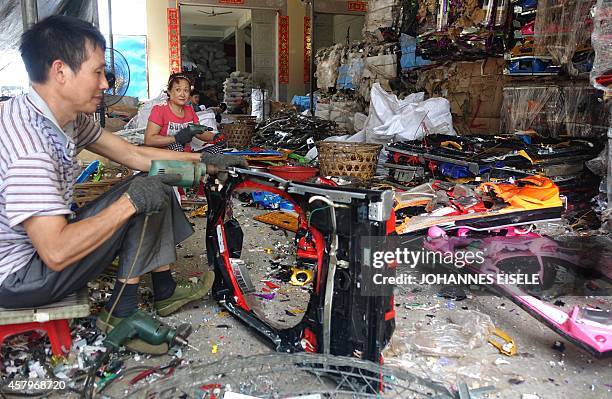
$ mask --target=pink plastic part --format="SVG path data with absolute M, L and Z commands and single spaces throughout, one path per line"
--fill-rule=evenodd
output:
M 457 231 L 457 236 L 460 237 L 467 237 L 470 231 L 469 229 L 465 228 L 459 228 Z
M 533 35 L 534 35 L 534 32 L 535 20 L 524 25 L 521 29 L 521 34 L 526 36 Z
M 437 226 L 433 226 L 428 229 L 428 237 L 433 238 L 445 237 L 447 235 L 445 231 L 441 228 Z

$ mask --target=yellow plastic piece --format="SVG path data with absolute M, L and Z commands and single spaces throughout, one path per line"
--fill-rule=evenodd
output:
M 440 144 L 441 147 L 449 148 L 447 147 L 453 147 L 458 150 L 462 150 L 462 146 L 458 143 L 453 141 L 445 141 Z
M 507 356 L 513 356 L 517 354 L 517 347 L 513 339 L 505 332 L 499 328 L 495 328 L 491 333 L 492 336 L 488 340 L 488 342 L 498 349 L 501 353 Z M 502 342 L 501 342 L 493 337 L 501 338 Z
M 305 285 L 309 283 L 313 280 L 313 271 L 306 269 L 302 269 L 295 267 L 292 268 L 292 273 L 291 277 L 290 284 L 296 286 L 301 286 Z
M 529 156 L 525 150 L 520 150 L 517 154 L 523 157 L 530 161 L 533 165 L 534 162 L 533 159 Z
M 206 217 L 207 209 L 208 211 L 208 207 L 207 205 L 203 205 L 192 211 L 189 216 L 192 217 Z

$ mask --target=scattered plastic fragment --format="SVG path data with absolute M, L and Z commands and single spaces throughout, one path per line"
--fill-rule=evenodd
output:
M 254 295 L 263 299 L 270 300 L 274 299 L 276 295 L 275 293 L 256 293 Z
M 491 331 L 491 337 L 487 340 L 503 354 L 507 356 L 514 356 L 517 352 L 517 348 L 515 343 L 513 339 L 505 332 L 498 328 L 496 328 Z M 502 339 L 502 343 L 495 339 L 492 337 L 497 337 Z

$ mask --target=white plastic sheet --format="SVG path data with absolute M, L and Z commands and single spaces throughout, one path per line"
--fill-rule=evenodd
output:
M 452 125 L 452 116 L 450 112 L 450 103 L 445 98 L 433 98 L 424 101 L 424 92 L 411 94 L 402 100 L 398 99 L 396 95 L 388 93 L 376 82 L 372 87 L 369 113 L 362 130 L 351 136 L 337 136 L 331 137 L 325 140 L 374 143 L 385 144 L 392 142 L 421 139 L 429 134 L 443 134 L 456 135 Z M 307 159 L 313 159 L 318 155 L 315 147 L 306 154 Z M 378 160 L 381 165 L 387 154 L 382 150 Z
M 251 115 L 257 117 L 257 122 L 261 122 L 264 118 L 264 116 L 270 116 L 270 98 L 268 90 L 260 89 L 252 89 L 251 99 L 252 101 L 252 110 Z
M 218 131 L 218 125 L 215 118 L 215 112 L 212 110 L 205 110 L 203 111 L 196 112 L 200 124 L 214 129 L 212 132 L 216 134 Z M 207 144 L 195 136 L 190 143 L 192 150 L 198 151 L 202 149 Z
M 147 101 L 140 107 L 137 114 L 125 125 L 125 129 L 142 129 L 146 128 L 148 121 L 149 116 L 153 106 L 167 102 L 168 97 L 165 91 L 162 91 L 158 96 Z
M 364 127 L 367 142 L 385 144 L 391 142 L 421 139 L 428 134 L 437 134 L 441 133 L 455 135 L 452 125 L 452 117 L 450 111 L 450 103 L 445 98 L 434 98 L 423 101 L 424 93 L 413 93 L 402 100 L 398 99 L 396 95 L 387 93 L 378 83 L 372 86 L 369 114 Z

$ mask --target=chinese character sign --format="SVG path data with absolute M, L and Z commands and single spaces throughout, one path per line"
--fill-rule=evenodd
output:
M 289 16 L 279 16 L 279 84 L 289 84 Z
M 304 83 L 310 83 L 310 73 L 311 75 L 310 67 L 310 63 L 311 59 L 310 59 L 312 52 L 312 40 L 311 25 L 311 21 L 309 16 L 305 16 L 304 19 Z
M 167 8 L 167 14 L 169 58 L 170 73 L 174 73 L 181 72 L 182 68 L 181 57 L 180 32 L 179 14 L 178 9 L 172 8 Z
M 360 12 L 367 12 L 367 2 L 363 1 L 347 1 L 347 11 Z

